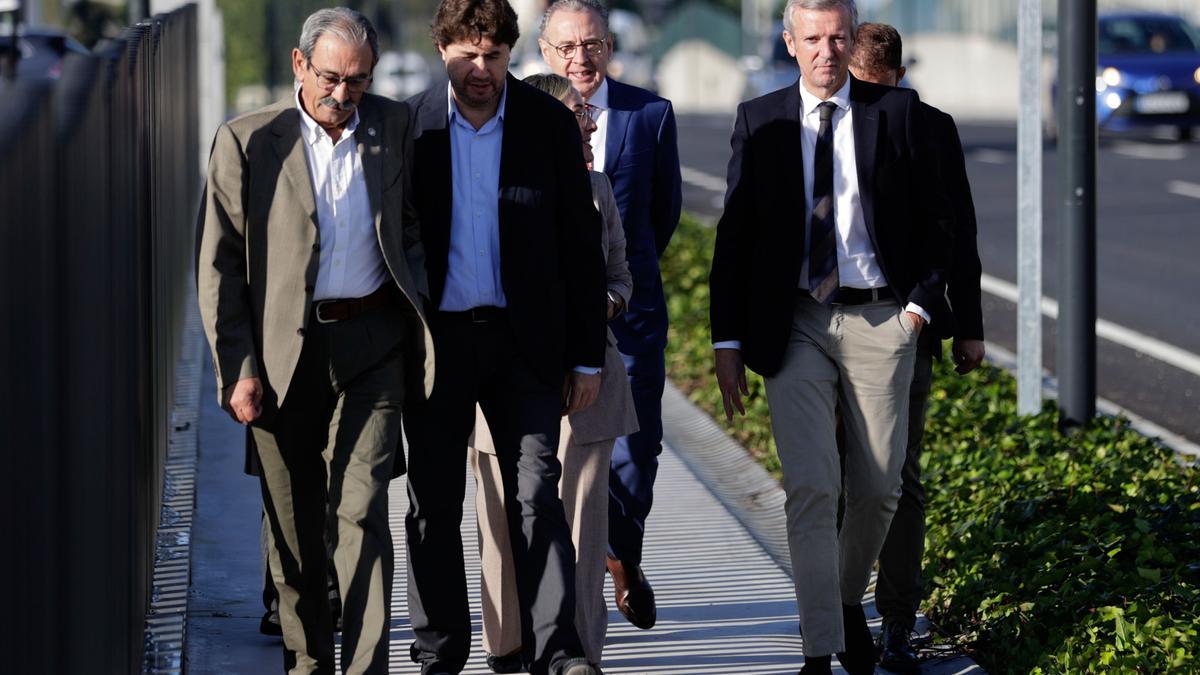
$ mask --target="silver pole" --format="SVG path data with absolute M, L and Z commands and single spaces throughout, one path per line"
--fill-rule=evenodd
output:
M 1018 148 L 1018 288 L 1019 292 L 1017 349 L 1018 367 L 1018 413 L 1024 415 L 1036 414 L 1041 409 L 1042 363 L 1042 320 L 1041 316 L 1042 274 L 1042 122 L 1041 118 L 1042 0 L 1020 0 L 1018 40 L 1020 81 L 1019 89 Z

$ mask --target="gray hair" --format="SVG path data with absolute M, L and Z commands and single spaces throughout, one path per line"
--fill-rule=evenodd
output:
M 850 19 L 849 36 L 852 42 L 857 28 L 858 20 L 858 13 L 855 0 L 788 0 L 783 11 L 783 23 L 785 30 L 792 34 L 794 28 L 792 17 L 794 10 L 799 9 L 824 11 L 829 10 L 843 10 Z
M 345 7 L 319 9 L 304 21 L 298 48 L 306 61 L 310 61 L 317 42 L 323 36 L 328 35 L 352 46 L 369 45 L 374 61 L 378 61 L 378 40 L 376 32 L 372 24 L 361 12 Z
M 523 81 L 563 102 L 569 94 L 573 91 L 573 86 L 567 78 L 553 73 L 540 73 L 527 76 Z
M 599 18 L 605 33 L 609 33 L 609 12 L 603 3 L 598 0 L 554 0 L 542 15 L 539 25 L 539 35 L 544 33 L 553 14 L 558 11 L 565 11 L 578 12 L 589 11 L 593 13 Z

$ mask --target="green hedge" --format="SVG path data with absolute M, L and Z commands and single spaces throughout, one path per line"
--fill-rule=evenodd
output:
M 1138 434 L 1123 420 L 1103 418 L 1069 437 L 1057 433 L 1054 406 L 1048 403 L 1041 414 L 1023 419 L 1015 414 L 1015 381 L 1005 372 L 986 365 L 968 376 L 958 376 L 943 363 L 936 368 L 923 461 L 927 497 L 926 612 L 992 673 L 1143 672 L 1200 672 L 1198 628 L 1200 624 L 1200 470 L 1179 464 L 1170 450 Z M 712 228 L 685 217 L 662 263 L 672 324 L 668 360 L 669 375 L 693 400 L 725 425 L 713 374 L 709 336 L 707 275 L 715 232 Z M 772 472 L 779 473 L 761 380 L 752 375 L 748 416 L 724 426 Z

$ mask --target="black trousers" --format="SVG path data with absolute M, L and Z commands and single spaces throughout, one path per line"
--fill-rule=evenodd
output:
M 557 488 L 562 469 L 556 455 L 561 411 L 561 386 L 539 380 L 519 352 L 505 313 L 497 310 L 488 321 L 474 321 L 468 313 L 438 312 L 431 317 L 436 356 L 436 382 L 429 400 L 410 402 L 404 413 L 404 428 L 409 444 L 408 477 L 409 510 L 406 517 L 409 575 L 409 611 L 415 637 L 410 656 L 427 672 L 460 672 L 468 659 L 472 631 L 460 527 L 463 513 L 467 440 L 474 426 L 476 403 L 480 405 L 490 427 L 500 465 L 517 580 L 522 627 L 522 656 L 531 674 L 557 673 L 567 659 L 583 656 L 575 626 L 574 549 Z
M 884 623 L 896 623 L 912 630 L 923 593 L 922 563 L 925 534 L 925 492 L 921 478 L 920 464 L 928 399 L 931 391 L 932 362 L 936 355 L 940 355 L 941 343 L 931 335 L 923 335 L 919 341 L 910 396 L 908 439 L 902 474 L 901 495 L 879 558 L 879 568 L 876 589 L 876 607 L 882 616 Z

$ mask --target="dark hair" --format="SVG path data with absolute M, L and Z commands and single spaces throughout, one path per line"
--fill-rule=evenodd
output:
M 855 45 L 851 60 L 852 65 L 865 73 L 878 74 L 899 70 L 903 62 L 901 36 L 895 28 L 887 24 L 877 23 L 863 23 L 858 27 L 854 41 Z
M 431 36 L 436 46 L 442 47 L 458 42 L 479 43 L 485 36 L 497 44 L 505 44 L 512 48 L 519 36 L 518 20 L 515 12 L 507 0 L 443 0 L 438 5 L 431 27 Z

